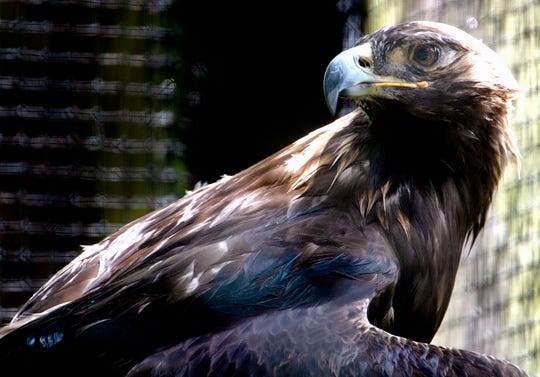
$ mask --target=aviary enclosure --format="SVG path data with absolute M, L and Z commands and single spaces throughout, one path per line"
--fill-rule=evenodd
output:
M 522 155 L 521 164 L 510 168 L 497 194 L 486 228 L 470 252 L 464 255 L 450 308 L 434 342 L 444 346 L 461 347 L 508 358 L 533 375 L 540 375 L 540 87 L 540 1 L 391 0 L 277 1 L 262 5 L 237 2 L 203 3 L 195 1 L 94 0 L 58 1 L 0 0 L 0 323 L 7 323 L 18 308 L 44 281 L 80 251 L 79 245 L 96 242 L 132 219 L 174 200 L 199 181 L 213 181 L 223 174 L 233 174 L 331 119 L 324 103 L 321 80 L 328 60 L 342 49 L 348 47 L 362 34 L 391 23 L 419 19 L 445 22 L 465 29 L 501 54 L 524 90 L 513 115 L 513 129 Z M 302 71 L 291 69 L 302 65 Z

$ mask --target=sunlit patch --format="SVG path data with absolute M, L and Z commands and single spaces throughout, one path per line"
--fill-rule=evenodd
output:
M 91 245 L 83 245 L 82 247 L 85 252 L 85 253 L 92 254 L 97 253 L 104 249 L 108 246 L 110 240 L 106 239 L 98 243 Z
M 301 169 L 305 169 L 305 165 L 315 156 L 318 156 L 320 153 L 321 145 L 315 143 L 311 143 L 304 149 L 298 153 L 293 153 L 288 160 L 285 161 L 285 165 L 287 173 L 294 173 Z
M 227 242 L 225 241 L 220 241 L 217 245 L 217 249 L 223 254 L 228 252 L 229 250 L 229 246 Z
M 239 211 L 246 210 L 252 208 L 259 208 L 264 206 L 268 199 L 258 190 L 248 193 L 243 194 L 237 197 L 233 197 L 231 201 L 221 209 L 219 213 L 212 221 L 209 225 L 209 227 L 213 227 L 219 224 L 228 220 Z
M 186 268 L 186 273 L 185 273 L 178 279 L 181 281 L 183 281 L 187 279 L 191 279 L 193 277 L 194 273 L 194 267 L 195 261 L 192 261 L 187 269 Z
M 195 276 L 193 278 L 189 283 L 186 288 L 186 293 L 189 294 L 195 291 L 198 287 L 200 283 L 200 278 L 202 275 L 202 271 Z
M 197 201 L 195 197 L 190 200 L 188 204 L 184 207 L 182 215 L 178 220 L 176 225 L 180 225 L 183 223 L 187 222 L 193 217 L 195 213 L 194 208 Z
M 310 156 L 307 155 L 306 150 L 302 151 L 302 153 L 293 153 L 289 159 L 285 161 L 285 164 L 287 172 L 291 173 L 295 172 L 304 166 L 304 165 L 308 160 Z
M 142 239 L 145 236 L 149 234 L 143 230 L 148 226 L 148 222 L 144 221 L 130 226 L 122 232 L 121 232 L 119 236 L 112 240 L 112 241 L 107 249 L 108 252 L 114 254 L 125 250 Z
M 224 262 L 219 264 L 213 267 L 209 270 L 209 273 L 214 276 L 223 268 L 227 265 L 233 262 L 231 261 L 226 261 Z
M 112 239 L 107 248 L 102 251 L 102 255 L 98 275 L 101 275 L 111 268 L 111 264 L 106 262 L 115 260 L 127 250 L 144 238 L 152 237 L 153 231 L 146 231 L 148 224 L 146 220 L 127 227 L 124 231 L 119 233 L 118 237 Z

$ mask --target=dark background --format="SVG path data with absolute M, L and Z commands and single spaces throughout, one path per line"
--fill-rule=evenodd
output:
M 312 130 L 319 127 L 332 119 L 324 101 L 322 81 L 326 65 L 342 48 L 343 31 L 347 14 L 339 10 L 335 1 L 303 1 L 242 2 L 217 2 L 213 4 L 198 1 L 180 2 L 178 12 L 183 33 L 181 49 L 191 68 L 191 93 L 197 93 L 199 103 L 187 109 L 191 123 L 185 134 L 186 160 L 193 179 L 212 182 L 224 174 L 233 174 L 267 156 Z

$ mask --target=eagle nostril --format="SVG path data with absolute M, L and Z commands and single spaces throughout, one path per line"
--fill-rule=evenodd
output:
M 372 61 L 370 58 L 364 57 L 360 57 L 357 59 L 357 63 L 360 67 L 365 68 L 370 68 L 372 65 Z

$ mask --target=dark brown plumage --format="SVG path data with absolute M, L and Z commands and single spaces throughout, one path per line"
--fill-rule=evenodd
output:
M 507 128 L 507 116 L 518 85 L 492 51 L 460 30 L 442 24 L 415 22 L 386 28 L 361 39 L 356 47 L 339 55 L 330 63 L 324 83 L 330 107 L 334 110 L 339 96 L 354 97 L 360 108 L 314 132 L 246 170 L 190 193 L 175 203 L 140 218 L 98 244 L 84 248 L 85 252 L 45 284 L 17 315 L 12 324 L 0 331 L 0 364 L 3 371 L 16 370 L 16 374 L 176 376 L 526 376 L 510 363 L 474 353 L 428 345 L 440 324 L 449 301 L 462 249 L 482 229 L 491 199 L 508 159 L 517 159 L 517 150 Z

